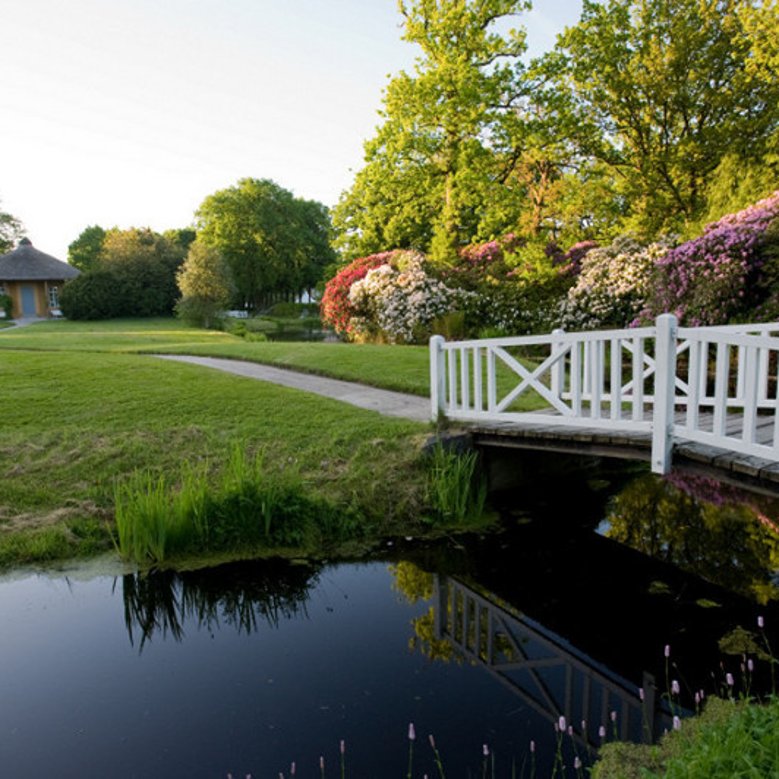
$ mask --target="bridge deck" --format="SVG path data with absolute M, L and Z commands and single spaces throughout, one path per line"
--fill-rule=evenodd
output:
M 596 455 L 649 461 L 651 452 L 651 433 L 621 431 L 575 426 L 545 425 L 536 419 L 525 422 L 472 422 L 467 425 L 476 445 L 544 449 L 563 452 L 582 452 Z M 674 446 L 675 462 L 702 466 L 735 475 L 741 480 L 745 479 L 770 485 L 772 490 L 779 489 L 779 463 L 772 461 L 698 443 L 679 441 Z M 772 441 L 774 421 L 772 417 L 766 417 L 758 422 L 756 436 L 758 442 L 768 444 Z M 738 415 L 733 415 L 727 422 L 727 434 L 737 436 L 742 429 Z M 710 430 L 713 425 L 713 414 L 700 414 L 701 428 Z M 677 412 L 676 419 L 680 425 L 684 420 L 684 412 Z

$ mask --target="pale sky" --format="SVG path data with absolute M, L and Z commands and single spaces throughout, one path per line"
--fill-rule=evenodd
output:
M 418 48 L 402 41 L 396 0 L 0 0 L 0 117 L 0 209 L 21 219 L 34 246 L 65 261 L 68 245 L 89 225 L 168 229 L 188 226 L 204 197 L 245 177 L 269 178 L 301 197 L 334 205 L 363 163 L 363 145 L 379 125 L 382 91 L 390 76 L 412 68 Z M 528 30 L 529 55 L 536 56 L 553 47 L 556 34 L 579 19 L 581 0 L 536 0 L 534 10 L 517 21 Z

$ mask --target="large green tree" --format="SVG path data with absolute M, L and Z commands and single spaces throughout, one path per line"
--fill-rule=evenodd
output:
M 78 237 L 68 247 L 68 262 L 83 272 L 95 269 L 99 264 L 106 232 L 100 225 L 93 225 L 85 228 Z
M 13 249 L 18 242 L 25 234 L 23 226 L 20 220 L 10 214 L 0 210 L 0 254 L 6 253 Z
M 601 161 L 618 175 L 619 194 L 634 216 L 631 226 L 650 234 L 691 225 L 705 211 L 708 180 L 728 153 L 745 159 L 761 153 L 779 122 L 779 81 L 767 67 L 752 67 L 755 47 L 744 27 L 741 12 L 749 6 L 762 5 L 743 0 L 611 0 L 601 3 L 584 0 L 581 22 L 566 31 L 550 61 L 564 64 L 558 86 L 561 91 L 569 89 L 573 97 L 576 137 L 581 153 Z M 758 15 L 756 23 L 765 25 L 767 39 L 778 35 L 776 14 Z
M 170 314 L 178 297 L 176 274 L 184 260 L 185 252 L 180 245 L 147 228 L 131 228 L 124 231 L 113 227 L 105 236 L 100 263 L 101 268 L 114 272 L 120 280 L 125 300 L 126 315 L 141 317 Z
M 114 227 L 107 231 L 97 226 L 86 228 L 69 247 L 69 259 L 84 271 L 79 277 L 66 285 L 63 291 L 62 308 L 67 317 L 75 319 L 97 319 L 123 316 L 144 317 L 171 314 L 179 294 L 175 275 L 187 254 L 181 242 L 167 238 L 147 228 L 132 228 L 124 230 Z
M 510 117 L 515 124 L 522 91 L 519 58 L 525 49 L 525 34 L 518 29 L 501 30 L 509 19 L 530 7 L 526 0 L 400 0 L 398 6 L 404 21 L 404 39 L 422 49 L 412 74 L 402 72 L 387 85 L 384 97 L 383 122 L 375 137 L 366 144 L 366 166 L 358 173 L 352 190 L 344 195 L 333 216 L 341 235 L 341 245 L 348 254 L 363 254 L 392 247 L 428 249 L 436 260 L 453 261 L 457 250 L 478 236 L 486 208 L 499 197 L 494 191 L 502 186 L 499 144 L 509 135 L 499 132 L 500 123 Z M 519 137 L 515 127 L 511 144 Z
M 244 178 L 232 187 L 221 190 L 207 197 L 198 210 L 196 216 L 199 241 L 218 250 L 230 269 L 234 287 L 234 305 L 257 310 L 279 299 L 289 299 L 311 289 L 322 276 L 323 269 L 333 261 L 334 255 L 329 243 L 331 229 L 328 211 L 322 204 L 297 198 L 290 192 L 268 179 Z

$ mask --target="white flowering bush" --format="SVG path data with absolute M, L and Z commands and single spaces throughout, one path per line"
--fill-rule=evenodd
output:
M 652 290 L 652 282 L 655 265 L 669 250 L 669 246 L 662 242 L 644 246 L 628 236 L 621 236 L 608 246 L 591 249 L 581 260 L 581 270 L 574 285 L 569 289 L 566 297 L 562 302 L 561 318 L 563 326 L 570 329 L 590 329 L 609 326 L 624 327 L 634 322 L 642 313 Z
M 392 343 L 403 342 L 408 343 L 425 339 L 429 336 L 434 320 L 459 308 L 466 293 L 449 287 L 426 271 L 423 255 L 412 252 L 398 252 L 391 261 L 371 270 L 361 279 L 353 283 L 349 290 L 349 302 L 354 313 L 349 323 L 350 331 L 365 338 L 384 337 Z

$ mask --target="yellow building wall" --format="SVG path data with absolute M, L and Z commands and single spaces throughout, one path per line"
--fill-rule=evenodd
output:
M 13 299 L 12 318 L 19 318 L 23 316 L 22 305 L 22 286 L 33 286 L 35 303 L 36 316 L 41 317 L 46 317 L 50 316 L 48 296 L 48 286 L 49 282 L 40 281 L 16 282 L 2 282 L 0 285 L 4 287 L 7 294 Z M 62 282 L 51 282 L 61 289 Z

